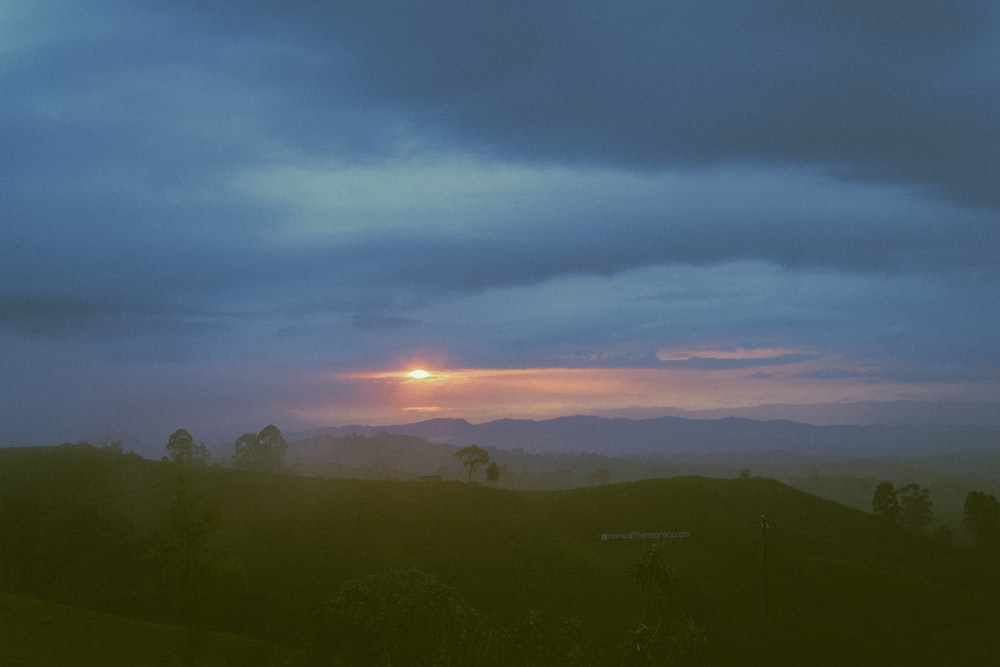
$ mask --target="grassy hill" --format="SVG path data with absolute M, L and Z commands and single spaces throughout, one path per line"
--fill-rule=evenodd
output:
M 623 645 L 642 619 L 651 622 L 650 595 L 635 582 L 634 569 L 654 545 L 672 573 L 671 618 L 683 619 L 705 639 L 696 659 L 708 664 L 905 664 L 910 665 L 977 664 L 1000 650 L 994 627 L 1000 618 L 1000 583 L 995 560 L 959 547 L 884 528 L 868 515 L 766 479 L 731 480 L 685 477 L 553 492 L 520 492 L 449 482 L 332 480 L 212 469 L 185 472 L 172 465 L 85 447 L 0 449 L 0 585 L 4 627 L 18 619 L 19 637 L 46 636 L 36 660 L 4 630 L 0 635 L 1 654 L 17 649 L 22 664 L 47 664 L 44 652 L 78 643 L 79 632 L 60 620 L 68 604 L 204 634 L 214 629 L 254 637 L 283 659 L 282 646 L 306 656 L 326 631 L 327 612 L 346 584 L 393 570 L 420 570 L 455 592 L 496 639 L 525 651 L 519 664 L 546 664 L 525 637 L 576 651 L 564 664 L 619 664 Z M 139 647 L 186 640 L 186 633 L 145 632 L 125 618 L 109 623 Z M 689 538 L 601 541 L 601 533 L 689 531 Z M 670 628 L 662 626 L 660 658 L 669 654 Z M 767 514 L 766 568 L 760 514 Z M 29 613 L 15 611 L 21 603 L 42 605 Z M 214 648 L 216 657 L 242 648 Z M 47 599 L 54 607 L 22 596 Z
M 187 629 L 181 626 L 156 623 L 75 607 L 15 594 L 0 593 L 0 663 L 7 665 L 43 665 L 50 667 L 89 665 L 160 665 L 167 667 L 187 664 Z M 293 665 L 299 658 L 295 651 L 258 640 L 222 632 L 211 632 L 199 638 L 197 664 L 206 666 L 243 665 Z

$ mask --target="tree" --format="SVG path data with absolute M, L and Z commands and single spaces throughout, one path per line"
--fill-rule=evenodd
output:
M 268 425 L 261 430 L 259 434 L 246 433 L 237 438 L 234 444 L 233 466 L 242 469 L 260 471 L 275 471 L 283 469 L 287 450 L 287 442 L 277 427 L 273 425 Z
M 115 454 L 124 454 L 122 443 L 120 440 L 109 442 L 105 442 L 101 447 L 102 450 L 109 451 Z
M 963 508 L 963 518 L 966 526 L 972 535 L 977 545 L 984 546 L 992 545 L 1000 542 L 1000 503 L 993 495 L 978 491 L 972 491 L 966 497 Z
M 468 482 L 479 468 L 489 463 L 490 458 L 488 452 L 474 444 L 458 450 L 454 456 L 462 460 L 462 464 L 467 473 Z
M 500 470 L 496 462 L 490 462 L 486 469 L 486 481 L 491 482 L 497 482 L 499 478 L 500 474 Z
M 208 451 L 203 443 L 195 443 L 193 438 L 187 430 L 180 428 L 170 435 L 166 447 L 170 461 L 186 465 L 205 465 L 208 460 Z
M 878 518 L 888 523 L 893 525 L 897 522 L 900 511 L 899 501 L 897 497 L 896 492 L 892 484 L 887 481 L 883 481 L 877 486 L 873 497 L 872 504 L 873 514 Z
M 168 512 L 168 545 L 173 553 L 176 576 L 177 611 L 180 618 L 187 627 L 185 652 L 191 664 L 195 664 L 209 624 L 209 598 L 214 587 L 212 558 L 205 546 L 208 536 L 219 527 L 219 514 L 217 508 L 193 488 L 193 480 L 183 471 L 178 477 L 174 501 Z
M 630 628 L 622 648 L 622 665 L 681 664 L 700 664 L 706 644 L 705 631 L 684 610 L 680 604 L 677 582 L 669 565 L 665 562 L 659 549 L 655 545 L 645 551 L 632 566 L 633 579 L 643 592 L 643 609 L 638 621 Z
M 644 551 L 640 557 L 632 566 L 633 579 L 650 599 L 647 603 L 652 602 L 658 607 L 665 606 L 669 597 L 673 593 L 675 586 L 675 580 L 671 568 L 664 561 L 658 547 L 654 545 Z
M 932 503 L 930 499 L 930 490 L 922 487 L 915 483 L 910 483 L 901 488 L 896 490 L 896 495 L 899 500 L 900 515 L 903 527 L 916 531 L 923 531 L 930 522 L 933 516 Z

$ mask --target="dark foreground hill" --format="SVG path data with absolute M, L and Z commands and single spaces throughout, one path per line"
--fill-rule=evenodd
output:
M 1000 652 L 1000 577 L 991 557 L 885 528 L 870 516 L 766 479 L 728 480 L 688 477 L 544 493 L 516 492 L 465 484 L 313 479 L 215 469 L 183 470 L 174 465 L 82 447 L 0 450 L 0 591 L 189 628 L 183 639 L 195 654 L 210 631 L 223 630 L 289 649 L 304 664 L 386 664 L 393 636 L 420 639 L 440 631 L 436 662 L 404 664 L 533 664 L 904 665 L 985 664 Z M 74 641 L 44 609 L 35 616 L 49 644 Z M 665 539 L 601 539 L 604 534 L 635 536 L 670 532 Z M 0 656 L 16 640 L 0 632 Z M 151 645 L 149 664 L 163 664 L 161 651 Z M 769 531 L 761 531 L 760 514 L 767 515 Z
M 0 593 L 0 664 L 49 667 L 91 665 L 174 665 L 186 663 L 186 628 L 180 625 L 157 623 L 57 603 L 21 595 Z M 208 632 L 201 640 L 196 664 L 208 666 L 263 664 L 277 666 L 294 664 L 299 659 L 296 651 L 250 638 L 221 632 Z

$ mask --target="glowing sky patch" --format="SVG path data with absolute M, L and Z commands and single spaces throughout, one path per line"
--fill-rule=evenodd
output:
M 295 411 L 295 419 L 306 419 L 312 424 L 337 424 L 374 419 L 375 413 L 392 424 L 421 413 L 480 421 L 502 418 L 550 418 L 569 414 L 646 415 L 660 407 L 693 410 L 746 407 L 764 404 L 784 404 L 795 405 L 866 400 L 906 399 L 917 400 L 945 392 L 956 397 L 972 398 L 972 394 L 963 394 L 964 381 L 944 381 L 932 378 L 911 382 L 902 387 L 877 364 L 861 365 L 830 355 L 819 358 L 767 367 L 720 367 L 707 370 L 695 367 L 665 368 L 525 368 L 521 369 L 453 368 L 434 374 L 435 382 L 414 382 L 398 372 L 386 371 L 328 376 L 321 382 L 345 385 L 354 395 L 377 397 L 377 406 L 361 406 L 346 412 L 341 405 L 323 405 L 321 401 Z M 982 393 L 986 387 L 978 386 L 979 396 L 1000 398 L 997 394 Z M 773 350 L 784 355 L 787 350 Z

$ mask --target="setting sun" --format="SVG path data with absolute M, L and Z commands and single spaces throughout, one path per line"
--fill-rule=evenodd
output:
M 407 377 L 414 379 L 426 379 L 432 376 L 428 371 L 421 369 L 416 369 L 407 373 Z

